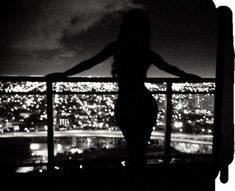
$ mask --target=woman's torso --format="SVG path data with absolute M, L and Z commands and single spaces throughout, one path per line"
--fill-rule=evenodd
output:
M 144 48 L 140 47 L 130 46 L 123 44 L 117 44 L 114 53 L 114 61 L 113 65 L 115 73 L 116 78 L 119 86 L 119 90 L 121 91 L 124 89 L 126 91 L 143 91 L 145 86 L 144 85 L 145 80 L 147 71 L 151 63 L 149 56 L 149 49 Z
M 122 45 L 118 44 L 116 49 L 114 53 L 114 63 L 113 65 L 115 73 L 115 76 L 117 80 L 119 88 L 119 92 L 118 97 L 116 104 L 116 113 L 121 113 L 124 115 L 128 114 L 130 117 L 143 116 L 144 114 L 149 115 L 154 115 L 157 111 L 157 104 L 155 100 L 152 96 L 148 89 L 144 85 L 146 78 L 147 71 L 151 64 L 151 61 L 149 56 L 149 49 L 145 49 L 140 47 L 131 47 L 126 45 Z

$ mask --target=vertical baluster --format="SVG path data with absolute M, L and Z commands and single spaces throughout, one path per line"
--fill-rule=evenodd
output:
M 53 123 L 53 98 L 52 87 L 52 83 L 51 81 L 47 81 L 47 124 L 48 128 L 47 132 L 48 134 L 47 138 L 48 148 L 48 170 L 49 172 L 53 172 L 54 168 L 54 140 Z
M 171 128 L 172 112 L 172 82 L 168 82 L 167 85 L 167 104 L 166 117 L 166 121 L 165 138 L 164 152 L 165 156 L 165 164 L 169 164 L 170 162 L 170 156 L 171 152 L 170 148 L 171 140 Z

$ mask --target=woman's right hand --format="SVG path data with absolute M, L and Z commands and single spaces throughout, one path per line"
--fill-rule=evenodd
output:
M 64 78 L 66 77 L 65 73 L 61 73 L 57 72 L 59 73 L 51 73 L 45 76 L 47 78 L 45 79 L 51 80 L 55 80 L 59 79 Z

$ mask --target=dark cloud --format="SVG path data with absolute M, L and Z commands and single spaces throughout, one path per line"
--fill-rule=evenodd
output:
M 163 56 L 166 61 L 190 72 L 195 72 L 203 74 L 205 76 L 213 76 L 215 65 L 216 31 L 214 13 L 215 9 L 212 0 L 122 0 L 3 0 L 1 3 L 0 20 L 1 24 L 0 31 L 0 58 L 1 64 L 0 68 L 1 74 L 30 74 L 30 72 L 37 72 L 37 74 L 43 74 L 55 71 L 62 71 L 68 68 L 82 60 L 95 54 L 108 43 L 116 39 L 119 28 L 119 24 L 123 14 L 129 9 L 139 7 L 144 7 L 150 19 L 152 36 L 151 39 L 152 48 Z M 101 64 L 98 68 L 88 71 L 92 74 L 97 75 L 107 75 L 107 64 Z M 150 73 L 154 76 L 161 73 L 155 69 L 151 69 Z
M 40 65 L 44 68 L 44 62 L 54 65 L 55 60 L 61 64 L 64 58 L 66 61 L 73 62 L 75 59 L 80 60 L 90 51 L 84 51 L 85 45 L 88 42 L 80 43 L 80 45 L 84 44 L 84 46 L 79 46 L 76 39 L 73 44 L 72 42 L 80 32 L 82 36 L 91 28 L 99 28 L 99 24 L 106 16 L 116 12 L 132 8 L 137 7 L 131 0 L 48 0 L 34 0 L 30 1 L 26 0 L 12 0 L 6 1 L 4 0 L 3 6 L 5 10 L 1 12 L 2 16 L 0 21 L 3 26 L 0 31 L 1 36 L 0 41 L 0 51 L 1 69 L 2 73 L 11 71 L 5 68 L 11 68 L 14 72 L 17 70 L 21 73 L 18 68 L 21 63 L 34 64 Z M 9 67 L 9 64 L 15 65 L 15 67 Z M 75 54 L 73 50 L 77 51 Z M 74 39 L 73 35 L 76 36 Z
M 116 39 L 119 28 L 120 19 L 121 15 L 118 15 L 122 13 L 116 13 L 115 17 L 114 14 L 107 15 L 102 18 L 99 22 L 94 24 L 85 31 L 80 31 L 77 33 L 72 33 L 68 30 L 64 30 L 61 37 L 60 42 L 64 47 L 69 49 L 78 51 L 82 49 L 82 50 L 86 49 L 87 51 L 91 51 L 98 50 L 104 46 L 106 44 Z M 75 22 L 73 19 L 71 21 Z
M 152 48 L 160 54 L 168 62 L 190 72 L 195 72 L 205 76 L 213 76 L 215 70 L 216 48 L 216 26 L 215 7 L 212 1 L 208 0 L 179 0 L 175 1 L 171 0 L 166 0 L 162 1 L 134 1 L 145 8 L 150 19 L 151 27 L 151 40 Z M 98 22 L 89 27 L 84 31 L 71 32 L 71 28 L 78 23 L 81 18 L 77 17 L 72 18 L 70 23 L 69 30 L 64 30 L 60 41 L 63 46 L 72 50 L 76 50 L 80 49 L 96 53 L 104 46 L 111 41 L 116 39 L 119 28 L 120 20 L 125 10 L 107 14 Z M 160 73 L 155 68 L 150 71 L 151 76 L 153 76 Z
M 14 18 L 18 16 L 17 12 L 21 13 L 23 9 L 26 12 L 19 16 L 23 19 L 18 19 L 18 23 L 12 23 L 15 31 L 19 34 L 11 43 L 11 46 L 16 47 L 30 48 L 49 49 L 57 48 L 60 46 L 59 41 L 62 35 L 61 31 L 67 30 L 66 31 L 71 34 L 75 34 L 86 31 L 90 27 L 98 23 L 105 16 L 114 12 L 128 9 L 138 7 L 129 0 L 59 0 L 39 1 L 33 0 L 35 1 L 20 0 L 21 4 L 21 8 L 15 12 L 12 13 L 16 16 Z M 71 26 L 71 21 L 74 23 Z M 10 22 L 8 18 L 7 22 Z M 15 3 L 12 5 L 15 6 Z
M 60 43 L 67 48 L 74 50 L 80 49 L 81 47 L 88 49 L 95 47 L 100 48 L 99 44 L 107 43 L 116 38 L 116 34 L 118 30 L 118 24 L 120 20 L 122 13 L 130 9 L 135 8 L 139 8 L 143 5 L 133 3 L 129 0 L 111 0 L 95 1 L 89 0 L 83 8 L 78 11 L 76 15 L 71 18 L 70 23 L 67 27 L 63 29 L 61 38 L 60 39 Z M 87 3 L 92 2 L 94 3 Z

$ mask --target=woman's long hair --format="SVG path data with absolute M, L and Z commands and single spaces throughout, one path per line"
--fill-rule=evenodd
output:
M 139 9 L 133 9 L 128 12 L 124 16 L 120 25 L 120 28 L 118 38 L 118 43 L 129 46 L 131 48 L 136 47 L 140 47 L 145 49 L 149 49 L 150 47 L 150 31 L 149 20 L 147 16 L 144 11 L 145 10 Z M 113 77 L 116 77 L 117 71 L 116 71 L 118 67 L 116 62 L 115 64 L 115 61 L 112 66 L 112 73 Z

